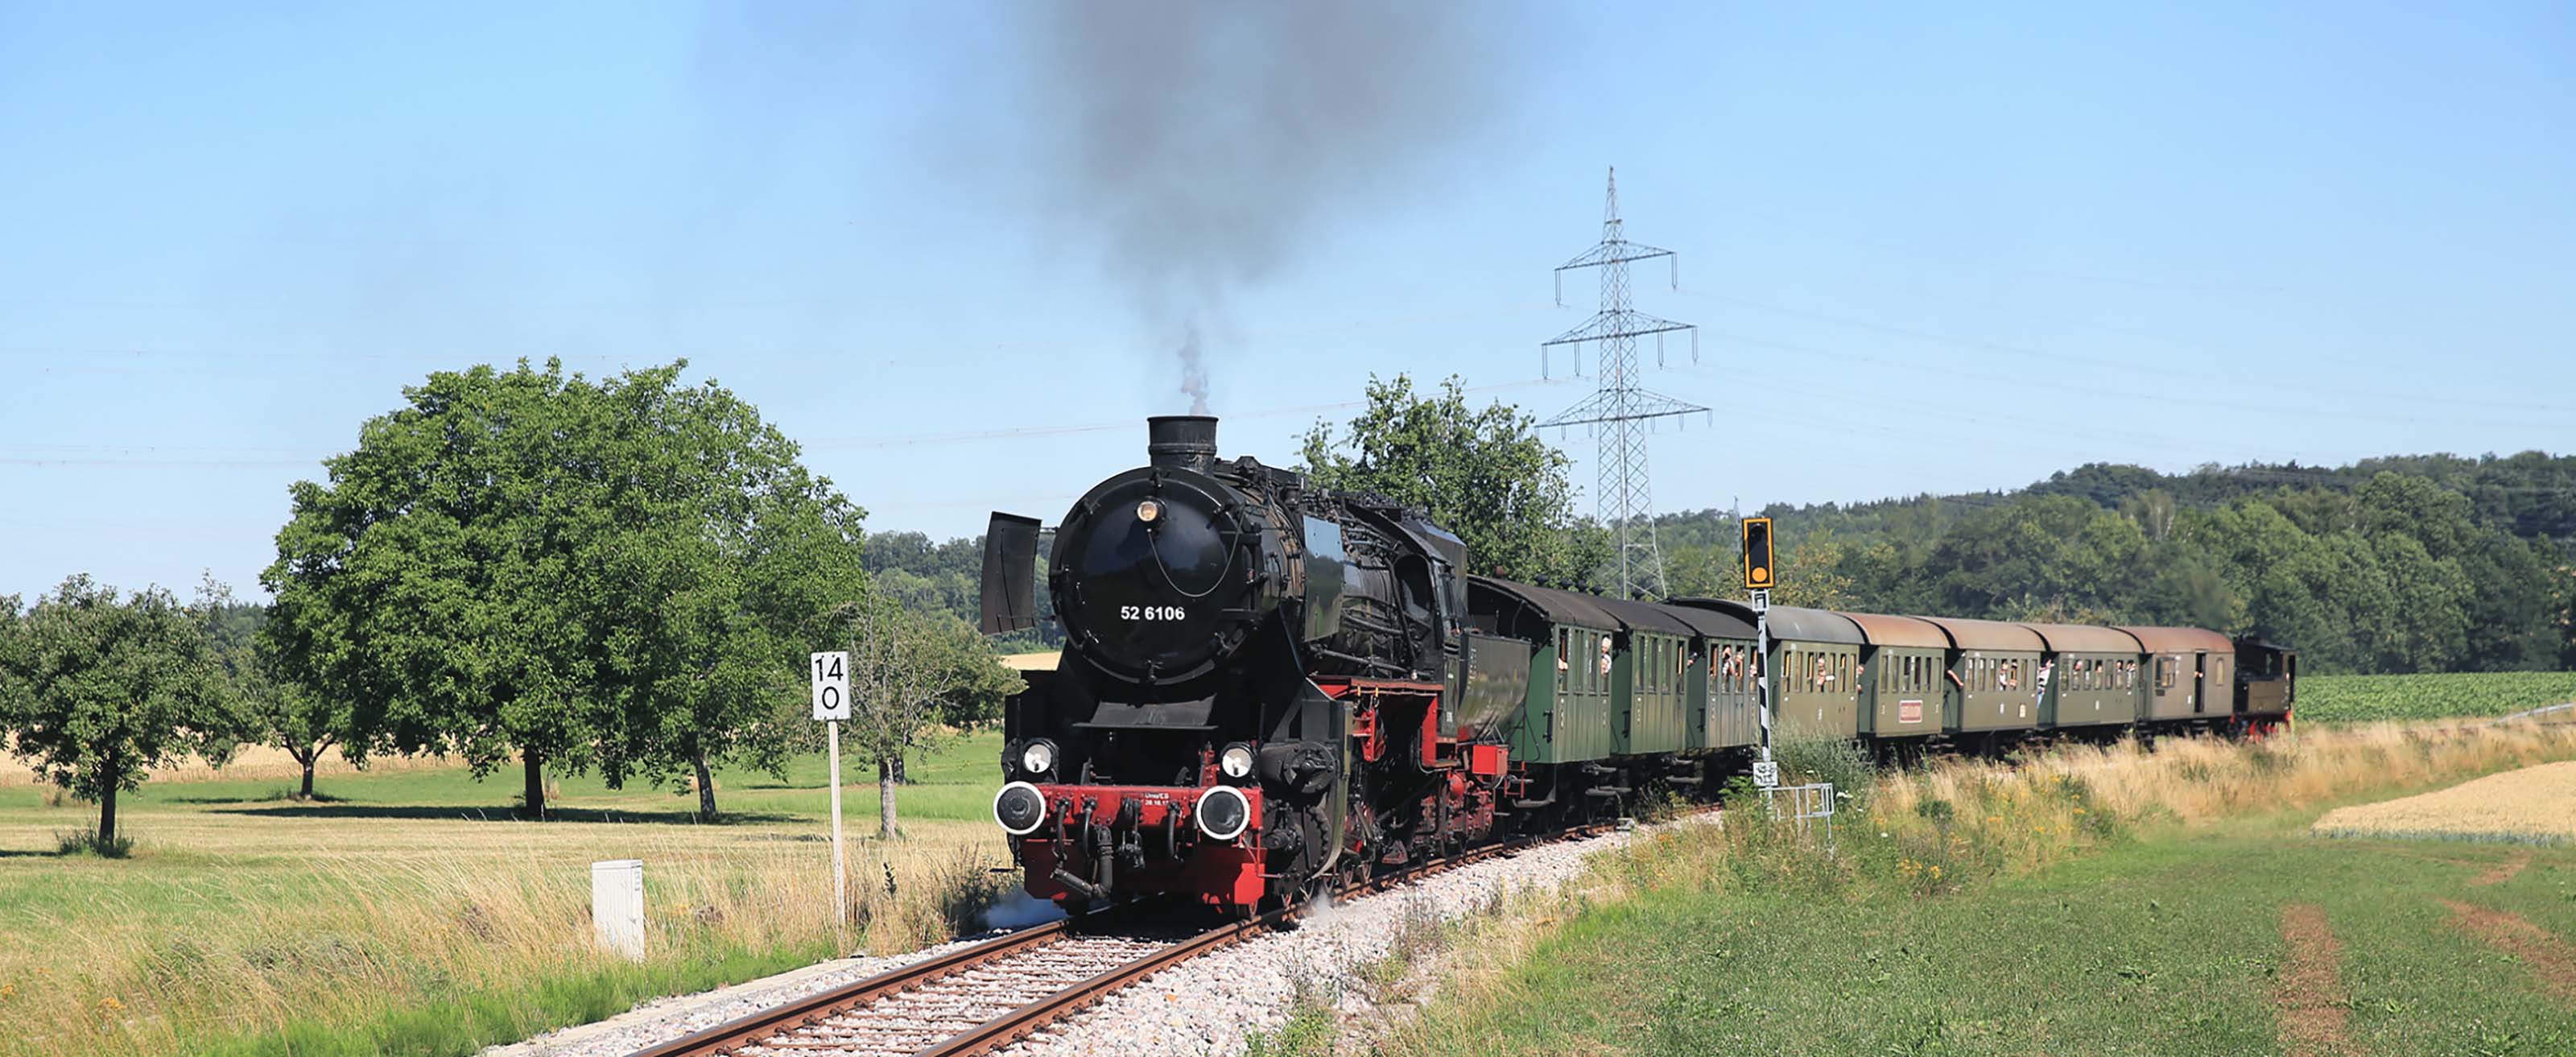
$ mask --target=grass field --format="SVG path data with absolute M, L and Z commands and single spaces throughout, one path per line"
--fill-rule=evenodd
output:
M 690 798 L 662 789 L 605 790 L 596 780 L 561 779 L 558 822 L 512 820 L 515 770 L 478 783 L 462 768 L 401 762 L 365 774 L 334 770 L 317 784 L 329 802 L 288 802 L 293 773 L 256 757 L 238 771 L 163 776 L 120 800 L 120 827 L 138 840 L 132 860 L 56 855 L 57 835 L 95 825 L 95 807 L 64 801 L 20 775 L 0 786 L 0 1018 L 0 1054 L 243 1053 L 455 1053 L 623 1010 L 640 998 L 747 978 L 825 957 L 839 945 L 829 910 L 828 804 L 821 759 L 800 760 L 783 782 L 758 773 L 718 775 L 725 824 L 694 824 Z M 967 738 L 921 767 L 901 796 L 907 839 L 876 842 L 874 772 L 852 769 L 844 806 L 852 841 L 852 893 L 864 917 L 847 942 L 885 952 L 943 939 L 1003 882 L 987 871 L 1006 855 L 987 818 L 998 737 Z M 589 863 L 614 857 L 645 860 L 651 957 L 633 966 L 598 953 L 588 932 Z
M 2323 730 L 2260 746 L 2192 743 L 2154 754 L 2074 748 L 2013 768 L 1953 763 L 1877 785 L 1870 814 L 1845 816 L 1834 855 L 1741 811 L 1724 827 L 1685 827 L 1606 858 L 1587 892 L 1523 909 L 1528 928 L 1507 930 L 1389 1048 L 1399 1055 L 1516 1053 L 2067 1054 L 2565 1054 L 2576 1050 L 2576 990 L 2558 969 L 2576 964 L 2576 849 L 2309 838 L 2305 830 L 2322 809 L 2547 760 L 2576 758 L 2576 729 L 2523 726 L 2495 731 Z
M 2500 716 L 2576 700 L 2576 672 L 2496 672 L 2492 673 L 2435 673 L 2404 675 L 2342 675 L 2304 676 L 2298 679 L 2296 713 L 2299 720 L 2333 723 Z

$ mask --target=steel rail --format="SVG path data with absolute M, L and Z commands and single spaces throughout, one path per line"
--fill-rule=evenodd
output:
M 833 989 L 773 1007 L 666 1042 L 634 1051 L 629 1057 L 701 1057 L 728 1053 L 738 1048 L 831 1017 L 982 964 L 1058 942 L 1070 935 L 1074 923 L 1068 919 L 1026 928 L 975 945 L 906 965 Z

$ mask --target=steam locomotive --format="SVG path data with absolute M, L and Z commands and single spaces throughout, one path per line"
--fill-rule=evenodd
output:
M 1767 700 L 1794 736 L 1856 738 L 1886 747 L 2078 729 L 2249 729 L 2289 715 L 2295 654 L 2194 629 L 2066 628 L 1771 608 L 1765 637 L 1745 603 L 1712 598 L 1651 605 L 1469 575 L 1466 545 L 1419 513 L 1377 496 L 1311 487 L 1302 475 L 1245 457 L 1220 461 L 1213 417 L 1150 418 L 1147 464 L 1100 481 L 1069 510 L 1056 530 L 1046 581 L 1067 643 L 1058 664 L 1005 706 L 1004 782 L 992 806 L 1032 894 L 1080 910 L 1150 895 L 1183 895 L 1241 915 L 1294 902 L 1319 885 L 1412 865 L 1512 832 L 1542 832 L 1624 814 L 1648 788 L 1704 792 L 1748 767 Z M 990 635 L 1034 626 L 1038 520 L 996 512 L 985 536 L 982 627 Z

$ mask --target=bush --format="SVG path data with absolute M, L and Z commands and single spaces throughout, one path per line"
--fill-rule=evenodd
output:
M 1875 765 L 1854 742 L 1843 739 L 1792 739 L 1775 742 L 1774 754 L 1782 769 L 1784 783 L 1831 783 L 1837 794 L 1849 794 L 1848 800 L 1838 798 L 1837 811 L 1861 812 L 1866 809 L 1866 798 L 1876 783 L 1878 775 Z
M 91 854 L 108 859 L 124 859 L 130 857 L 135 841 L 129 836 L 120 836 L 103 841 L 95 830 L 81 830 L 65 833 L 56 833 L 57 854 L 65 856 Z

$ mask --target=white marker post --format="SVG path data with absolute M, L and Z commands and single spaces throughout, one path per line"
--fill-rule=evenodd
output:
M 838 730 L 840 723 L 851 717 L 851 707 L 848 691 L 848 655 L 845 651 L 813 652 L 810 657 L 812 714 L 814 719 L 826 723 L 829 768 L 834 920 L 836 935 L 845 929 L 848 920 L 845 853 L 843 839 L 841 775 Z

